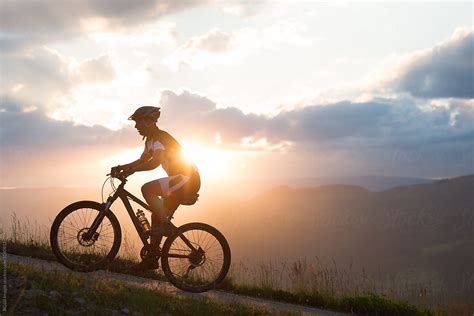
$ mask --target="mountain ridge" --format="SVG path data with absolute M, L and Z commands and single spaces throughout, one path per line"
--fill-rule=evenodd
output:
M 437 180 L 432 183 L 397 187 L 379 192 L 372 192 L 358 186 L 338 185 L 328 185 L 310 188 L 292 188 L 288 186 L 279 186 L 249 199 L 238 205 L 223 207 L 236 215 L 228 223 L 220 226 L 228 235 L 236 255 L 243 253 L 253 258 L 272 258 L 283 261 L 293 258 L 316 257 L 325 261 L 333 260 L 343 267 L 350 265 L 367 271 L 403 275 L 423 273 L 452 289 L 467 275 L 474 275 L 474 200 L 474 174 L 447 179 Z M 245 230 L 245 237 L 240 236 Z

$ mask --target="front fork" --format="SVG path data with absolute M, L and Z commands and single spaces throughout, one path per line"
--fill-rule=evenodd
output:
M 106 202 L 102 204 L 102 208 L 97 216 L 94 220 L 91 226 L 87 232 L 83 235 L 84 240 L 88 240 L 92 239 L 97 240 L 98 236 L 96 232 L 99 226 L 102 222 L 110 207 L 117 197 L 114 193 L 114 195 L 108 197 Z

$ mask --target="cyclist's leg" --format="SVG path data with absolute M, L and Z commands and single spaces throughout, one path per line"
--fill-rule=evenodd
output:
M 156 218 L 161 219 L 164 217 L 163 206 L 163 201 L 162 197 L 166 194 L 166 189 L 167 191 L 166 184 L 167 182 L 162 179 L 158 179 L 147 183 L 143 185 L 141 189 L 143 197 L 150 207 L 153 215 L 155 215 Z
M 149 205 L 152 211 L 152 226 L 155 226 L 154 223 L 167 222 L 174 212 L 179 204 L 179 199 L 173 203 L 174 198 L 177 198 L 182 191 L 188 192 L 192 190 L 195 194 L 199 190 L 200 184 L 199 176 L 195 177 L 193 176 L 189 177 L 184 175 L 174 175 L 174 176 L 162 178 L 147 183 L 142 186 L 142 193 L 146 201 Z
M 152 228 L 157 228 L 162 222 L 166 221 L 166 212 L 164 209 L 164 201 L 163 197 L 168 187 L 168 182 L 165 177 L 161 179 L 155 180 L 147 183 L 143 185 L 141 189 L 143 197 L 149 205 L 151 209 L 152 213 L 151 218 L 151 224 Z M 153 245 L 158 246 L 162 239 L 155 236 L 150 236 L 150 244 Z
M 170 219 L 178 207 L 180 203 L 179 196 L 178 192 L 188 183 L 189 177 L 184 175 L 177 175 L 169 178 L 169 184 L 168 182 L 169 188 L 164 198 L 164 208 L 167 218 Z
M 198 173 L 187 176 L 182 176 L 183 180 L 178 185 L 171 187 L 171 192 L 165 199 L 165 207 L 167 211 L 170 218 L 179 205 L 184 201 L 189 202 L 189 198 L 195 196 L 198 192 L 200 188 L 200 178 Z M 191 204 L 185 203 L 187 205 Z

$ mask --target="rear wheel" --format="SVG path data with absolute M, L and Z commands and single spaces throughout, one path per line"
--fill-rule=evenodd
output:
M 161 262 L 164 273 L 169 281 L 177 287 L 185 291 L 194 292 L 204 292 L 212 289 L 225 278 L 229 270 L 231 259 L 231 254 L 229 245 L 225 238 L 218 230 L 211 226 L 203 223 L 189 223 L 178 228 L 177 232 L 167 238 L 163 246 Z
M 71 269 L 78 271 L 87 272 L 105 268 L 115 257 L 120 247 L 121 241 L 121 231 L 119 222 L 113 213 L 109 210 L 100 224 L 95 234 L 90 238 L 86 238 L 85 232 L 88 232 L 93 222 L 103 207 L 102 204 L 91 201 L 79 201 L 68 206 L 59 213 L 53 222 L 50 234 L 51 247 L 59 262 Z

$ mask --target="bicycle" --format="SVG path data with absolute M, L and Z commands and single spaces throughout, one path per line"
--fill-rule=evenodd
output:
M 173 230 L 164 242 L 162 248 L 153 249 L 148 241 L 150 234 L 139 221 L 132 208 L 129 199 L 137 203 L 145 209 L 150 210 L 150 206 L 124 189 L 127 179 L 120 175 L 107 174 L 108 178 L 104 182 L 102 189 L 102 197 L 105 184 L 109 179 L 113 190 L 105 202 L 85 201 L 78 201 L 67 206 L 57 215 L 51 227 L 50 240 L 52 250 L 60 263 L 73 270 L 84 272 L 89 272 L 106 268 L 112 261 L 118 253 L 121 243 L 121 228 L 118 220 L 110 208 L 117 199 L 121 199 L 143 244 L 140 254 L 142 260 L 150 254 L 155 256 L 158 261 L 161 257 L 161 264 L 165 277 L 176 287 L 188 292 L 204 292 L 212 289 L 224 279 L 228 272 L 231 260 L 231 254 L 229 245 L 223 234 L 209 224 L 193 222 L 177 227 L 173 225 Z M 118 178 L 121 182 L 117 188 L 114 184 L 114 178 Z

